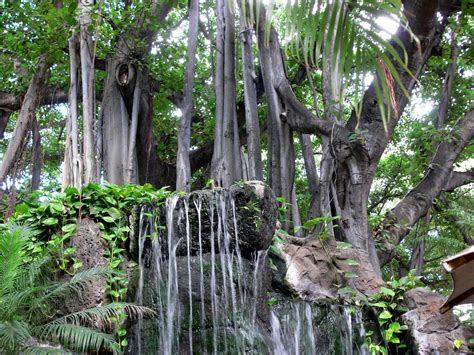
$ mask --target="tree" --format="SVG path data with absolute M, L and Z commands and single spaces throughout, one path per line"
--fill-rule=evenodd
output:
M 3 181 L 16 163 L 21 182 L 33 160 L 27 151 L 20 157 L 21 147 L 31 145 L 27 132 L 35 130 L 35 141 L 52 142 L 42 130 L 38 106 L 67 103 L 69 110 L 64 168 L 64 185 L 78 185 L 99 178 L 115 183 L 152 183 L 155 187 L 174 186 L 185 191 L 203 186 L 210 177 L 217 186 L 227 186 L 241 179 L 264 179 L 281 199 L 284 229 L 297 235 L 301 219 L 327 219 L 334 227 L 330 235 L 367 251 L 376 270 L 394 259 L 401 264 L 422 266 L 422 261 L 435 258 L 434 239 L 454 228 L 462 246 L 472 226 L 456 199 L 474 176 L 468 161 L 472 148 L 474 118 L 469 106 L 472 66 L 472 6 L 453 0 L 362 1 L 355 4 L 344 1 L 302 1 L 281 7 L 254 2 L 239 3 L 239 12 L 233 2 L 162 2 L 151 0 L 112 3 L 67 1 L 55 8 L 46 0 L 38 5 L 7 5 L 1 14 L 8 35 L 3 31 L 1 56 L 13 62 L 23 61 L 31 79 L 30 84 L 44 82 L 44 90 L 27 90 L 25 81 L 20 80 L 13 64 L 0 70 L 3 81 L 0 94 L 0 128 L 9 134 L 13 122 L 24 123 L 6 151 L 0 171 Z M 418 121 L 410 97 L 439 102 L 437 116 Z M 30 27 L 41 45 L 32 44 L 19 29 Z M 38 78 L 41 67 L 32 65 L 48 52 L 43 78 Z M 45 22 L 59 34 L 55 40 L 38 25 Z M 392 34 L 383 21 L 395 21 L 399 28 Z M 423 250 L 419 235 L 432 233 L 433 243 L 428 236 Z M 16 43 L 26 43 L 35 50 L 18 50 Z M 472 195 L 464 193 L 465 206 L 472 204 Z M 47 41 L 53 43 L 54 55 L 45 50 Z M 18 14 L 20 10 L 37 14 L 28 18 Z M 31 124 L 35 111 L 40 128 Z M 51 168 L 44 167 L 42 172 L 45 177 Z M 50 144 L 42 144 L 45 155 Z M 38 95 L 35 100 L 25 100 L 32 95 Z M 178 120 L 177 108 L 183 113 Z M 417 161 L 414 167 L 407 160 Z

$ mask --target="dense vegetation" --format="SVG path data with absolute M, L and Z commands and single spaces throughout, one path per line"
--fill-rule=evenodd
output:
M 0 210 L 2 222 L 11 220 L 31 228 L 17 236 L 22 227 L 5 224 L 0 244 L 15 240 L 17 259 L 10 267 L 9 283 L 0 282 L 0 308 L 24 280 L 23 273 L 34 272 L 26 288 L 31 300 L 57 286 L 55 277 L 37 279 L 51 265 L 72 280 L 81 274 L 81 266 L 64 243 L 76 230 L 76 221 L 88 216 L 98 223 L 108 246 L 108 262 L 113 274 L 109 279 L 109 301 L 122 302 L 127 286 L 124 274 L 118 274 L 128 233 L 128 216 L 133 205 L 164 199 L 170 190 L 188 191 L 205 187 L 226 186 L 241 180 L 263 180 L 271 186 L 281 202 L 281 226 L 288 233 L 305 237 L 308 230 L 347 242 L 370 253 L 372 265 L 387 279 L 405 277 L 412 268 L 424 284 L 447 295 L 452 285 L 440 265 L 441 259 L 474 244 L 473 193 L 474 168 L 473 53 L 473 0 L 308 1 L 283 3 L 210 1 L 161 1 L 24 0 L 0 2 L 0 157 Z M 18 336 L 39 336 L 39 330 L 67 315 L 41 316 L 30 301 L 27 309 L 17 309 Z M 0 338 L 0 343 L 17 350 L 14 340 Z M 0 313 L 0 326 L 10 321 L 11 314 Z M 0 250 L 0 259 L 7 266 L 5 249 Z M 31 262 L 29 270 L 19 266 Z

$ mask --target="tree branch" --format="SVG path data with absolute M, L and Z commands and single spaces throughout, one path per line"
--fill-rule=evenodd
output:
M 445 192 L 451 192 L 455 189 L 462 186 L 472 183 L 474 183 L 474 168 L 471 169 L 467 171 L 461 172 L 454 171 L 444 189 Z
M 429 211 L 435 199 L 445 190 L 450 181 L 454 184 L 452 180 L 452 176 L 458 177 L 458 174 L 452 174 L 454 163 L 462 151 L 474 137 L 474 110 L 469 110 L 458 124 L 456 130 L 452 133 L 450 137 L 439 144 L 437 151 L 431 163 L 425 173 L 423 180 L 407 194 L 403 200 L 399 202 L 395 208 L 390 211 L 382 223 L 382 229 L 376 232 L 376 239 L 382 246 L 379 256 L 382 265 L 392 259 L 396 247 L 409 232 L 412 226 Z

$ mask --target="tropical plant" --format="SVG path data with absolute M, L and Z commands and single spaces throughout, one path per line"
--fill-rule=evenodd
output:
M 90 286 L 90 282 L 100 277 L 108 277 L 114 272 L 107 267 L 97 267 L 77 272 L 75 275 L 64 281 L 56 281 L 45 275 L 51 260 L 47 257 L 38 258 L 25 265 L 24 260 L 28 239 L 33 232 L 28 227 L 9 223 L 0 235 L 0 350 L 0 354 L 25 353 L 43 353 L 98 352 L 105 350 L 115 353 L 120 353 L 120 345 L 111 333 L 117 320 L 122 318 L 124 311 L 129 314 L 146 313 L 146 308 L 122 303 L 112 303 L 67 314 L 59 310 L 67 301 L 77 297 Z

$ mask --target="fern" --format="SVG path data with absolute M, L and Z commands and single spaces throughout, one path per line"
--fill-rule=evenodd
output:
M 78 325 L 65 323 L 52 322 L 45 325 L 38 327 L 34 330 L 34 334 L 41 340 L 50 341 L 61 344 L 67 348 L 80 353 L 95 352 L 100 352 L 102 348 L 108 350 L 115 354 L 119 354 L 119 346 L 112 335 L 104 333 L 92 328 Z
M 44 277 L 49 261 L 48 257 L 33 261 L 26 265 L 22 262 L 27 239 L 31 232 L 28 228 L 10 223 L 5 231 L 0 232 L 0 348 L 10 353 L 58 354 L 76 352 L 82 353 L 107 351 L 118 353 L 120 348 L 114 337 L 106 332 L 112 328 L 112 320 L 121 319 L 121 315 L 125 313 L 131 316 L 143 316 L 153 312 L 147 308 L 125 303 L 113 303 L 58 317 L 58 305 L 69 299 L 75 299 L 90 286 L 91 281 L 113 275 L 115 271 L 102 266 L 81 271 L 65 282 L 51 282 Z

